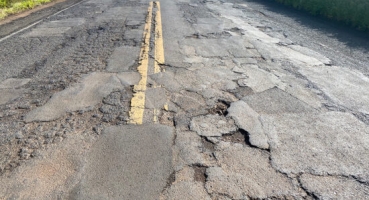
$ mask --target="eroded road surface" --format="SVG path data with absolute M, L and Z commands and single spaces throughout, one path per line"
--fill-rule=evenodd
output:
M 345 42 L 345 36 L 329 34 L 336 29 L 317 23 L 308 26 L 294 14 L 280 13 L 261 2 L 236 0 L 223 1 L 173 0 L 150 1 L 106 0 L 84 0 L 67 6 L 55 14 L 46 16 L 40 21 L 29 22 L 28 26 L 0 40 L 0 199 L 210 199 L 219 200 L 242 199 L 369 199 L 369 63 L 367 53 L 369 45 L 355 36 Z M 2 25 L 0 31 L 9 32 L 11 25 Z

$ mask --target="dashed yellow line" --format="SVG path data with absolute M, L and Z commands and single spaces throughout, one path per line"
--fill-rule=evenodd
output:
M 138 84 L 134 86 L 134 94 L 131 101 L 131 109 L 129 113 L 130 119 L 129 123 L 134 124 L 143 124 L 143 118 L 145 107 L 145 94 L 147 81 L 148 69 L 149 60 L 150 40 L 151 27 L 153 7 L 153 2 L 150 2 L 148 10 L 148 16 L 147 14 L 144 30 L 143 40 L 140 52 L 139 63 L 138 71 L 141 75 L 141 79 Z
M 163 40 L 162 29 L 161 14 L 160 3 L 161 2 L 157 1 L 155 3 L 157 9 L 155 17 L 155 56 L 154 73 L 156 73 L 160 72 L 160 68 L 159 64 L 164 64 L 165 60 L 164 59 L 164 51 Z

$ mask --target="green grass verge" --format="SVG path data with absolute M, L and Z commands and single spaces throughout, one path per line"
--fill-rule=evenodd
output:
M 276 1 L 293 7 L 298 9 L 307 11 L 314 15 L 318 15 L 322 16 L 342 22 L 347 23 L 345 24 L 351 25 L 361 30 L 369 31 L 369 0 L 276 0 Z
M 10 0 L 0 0 L 0 19 L 3 19 L 9 15 L 18 13 L 25 10 L 31 9 L 39 5 L 50 2 L 52 0 L 22 0 L 15 2 L 14 2 Z

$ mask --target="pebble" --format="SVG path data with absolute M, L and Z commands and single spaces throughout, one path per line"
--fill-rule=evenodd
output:
M 15 138 L 18 139 L 22 139 L 24 137 L 22 133 L 23 132 L 18 131 L 15 135 Z
M 223 120 L 219 120 L 218 123 L 218 125 L 223 125 L 227 123 Z

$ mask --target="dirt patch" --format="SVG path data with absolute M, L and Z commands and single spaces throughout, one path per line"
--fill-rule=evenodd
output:
M 246 138 L 247 137 L 246 133 L 242 133 L 241 131 L 238 131 L 232 134 L 223 135 L 222 139 L 227 142 L 229 142 L 245 144 L 247 143 Z
M 206 137 L 202 137 L 202 142 L 204 146 L 204 148 L 210 151 L 210 152 L 214 152 L 215 150 L 215 144 L 209 141 Z
M 173 112 L 163 111 L 162 110 L 162 114 L 159 119 L 160 124 L 166 125 L 169 126 L 173 126 L 175 125 L 174 120 L 174 114 Z
M 200 166 L 195 166 L 193 167 L 194 171 L 194 179 L 195 181 L 205 183 L 206 181 L 206 167 Z
M 217 114 L 223 116 L 221 115 L 226 116 L 228 114 L 227 110 L 230 106 L 230 104 L 231 103 L 227 102 L 221 100 L 216 103 L 216 104 L 213 108 L 209 109 L 209 113 L 215 115 Z

